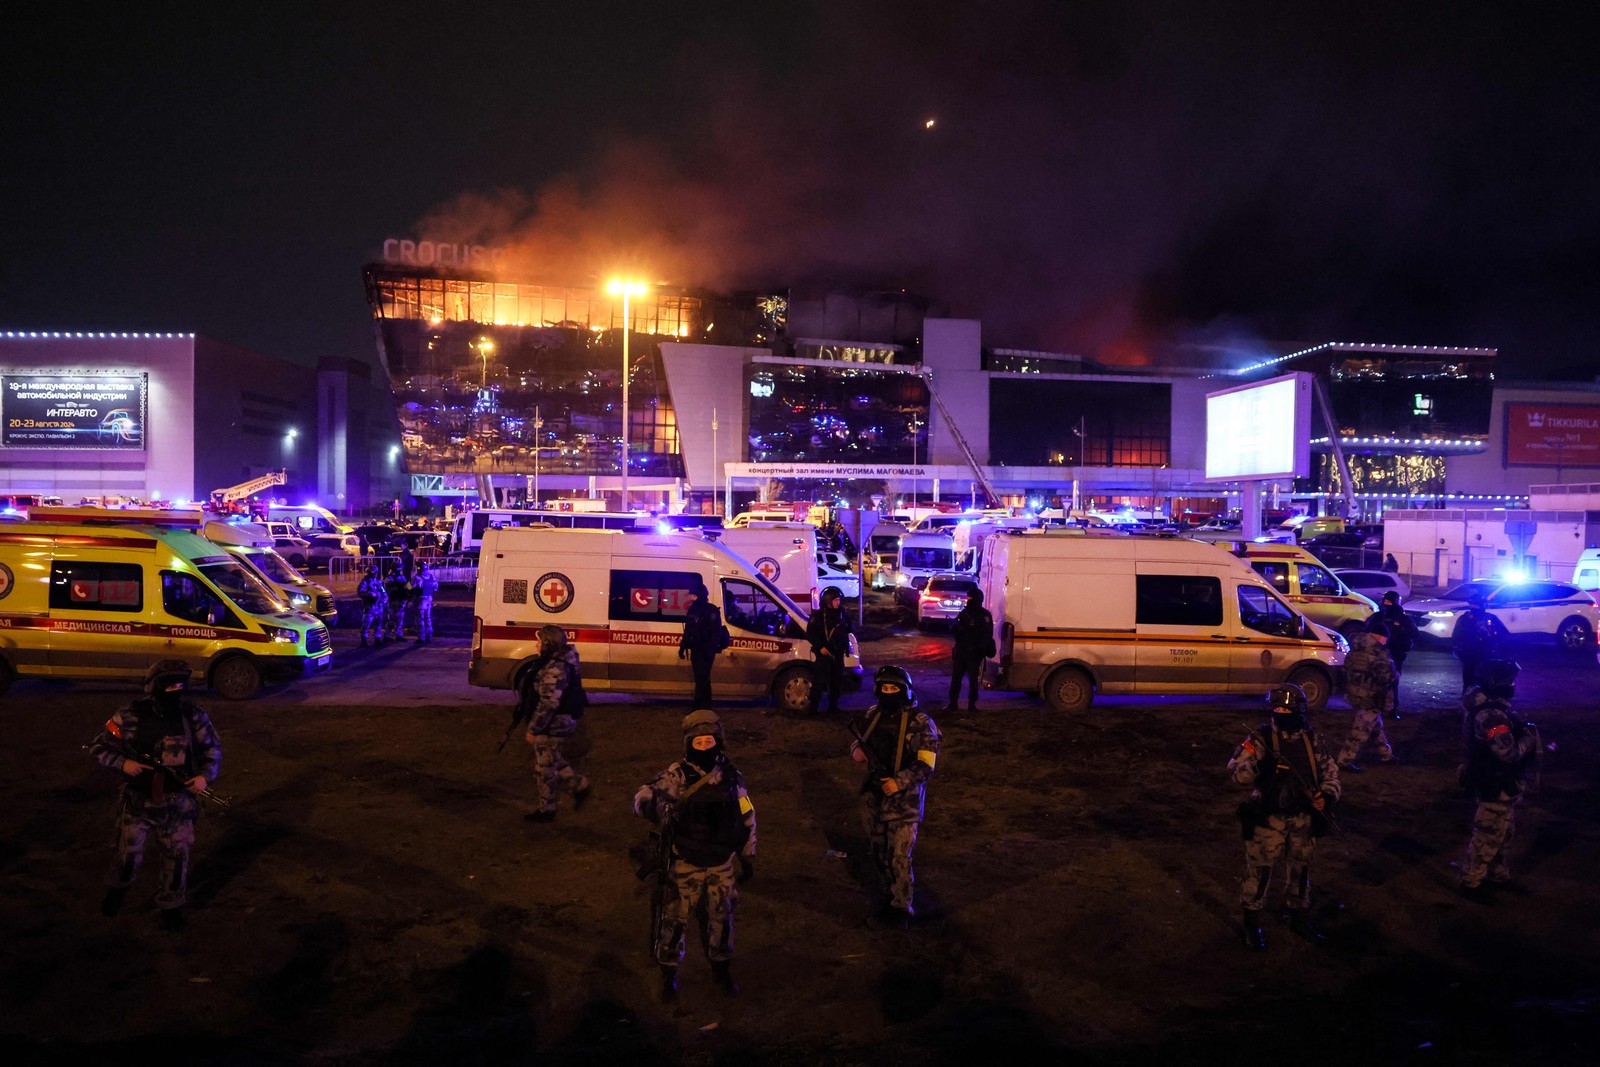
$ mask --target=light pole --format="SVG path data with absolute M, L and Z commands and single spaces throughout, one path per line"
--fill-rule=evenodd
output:
M 622 295 L 622 325 L 623 335 L 622 358 L 622 424 L 621 481 L 620 485 L 621 503 L 620 510 L 628 511 L 628 491 L 630 439 L 629 383 L 630 373 L 630 297 L 643 295 L 647 290 L 645 284 L 613 278 L 607 285 L 607 290 L 611 295 Z
M 540 406 L 536 405 L 534 414 L 533 425 L 535 432 L 535 463 L 534 486 L 534 500 L 531 506 L 537 508 L 539 499 L 539 484 L 541 465 L 542 437 L 542 421 L 539 411 Z
M 713 515 L 717 512 L 718 485 L 717 458 L 717 443 L 718 425 L 717 410 L 714 405 L 712 416 L 711 427 L 713 434 L 712 465 L 713 469 Z
M 477 345 L 480 353 L 480 357 L 482 365 L 482 388 L 487 389 L 487 359 L 488 353 L 494 349 L 494 343 L 487 338 L 480 338 Z

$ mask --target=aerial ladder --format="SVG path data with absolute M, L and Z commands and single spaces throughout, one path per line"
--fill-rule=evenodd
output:
M 943 403 L 933 385 L 931 370 L 924 368 L 920 375 L 926 384 L 930 398 L 937 409 L 940 417 L 948 427 L 954 439 L 973 473 L 974 479 L 985 495 L 986 499 L 985 506 L 991 508 L 1000 506 L 1000 498 L 988 478 L 983 468 L 970 448 L 956 423 Z
M 211 507 L 223 511 L 238 501 L 248 498 L 261 491 L 286 484 L 286 469 L 280 469 L 226 488 L 213 490 L 210 495 Z

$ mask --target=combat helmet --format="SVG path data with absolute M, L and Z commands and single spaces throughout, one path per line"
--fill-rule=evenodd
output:
M 1477 676 L 1478 686 L 1490 697 L 1502 700 L 1510 700 L 1514 695 L 1515 681 L 1520 671 L 1520 667 L 1516 662 L 1505 659 L 1497 659 L 1486 662 L 1479 670 Z
M 713 736 L 720 740 L 724 737 L 723 728 L 719 718 L 714 711 L 706 709 L 694 710 L 682 720 L 682 726 L 685 739 L 691 739 L 697 736 Z
M 916 706 L 916 699 L 913 683 L 908 673 L 904 668 L 893 665 L 886 665 L 877 669 L 874 676 L 874 696 L 879 704 L 902 705 Z
M 144 691 L 146 695 L 154 696 L 171 691 L 176 687 L 181 690 L 187 690 L 192 674 L 189 664 L 184 660 L 169 658 L 157 661 L 148 670 L 144 679 Z
M 1271 688 L 1266 696 L 1270 713 L 1281 729 L 1300 729 L 1309 725 L 1307 697 L 1303 689 L 1298 685 L 1286 683 Z M 1279 720 L 1292 720 L 1287 723 Z

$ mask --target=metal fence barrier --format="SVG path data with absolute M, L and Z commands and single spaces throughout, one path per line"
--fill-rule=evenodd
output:
M 401 568 L 400 556 L 394 555 L 368 556 L 342 555 L 329 559 L 328 584 L 336 599 L 347 599 L 355 597 L 361 579 L 369 569 L 375 568 L 381 578 Z M 426 561 L 442 586 L 449 585 L 474 586 L 477 580 L 478 560 L 476 556 L 465 554 L 439 555 L 419 555 L 418 561 Z

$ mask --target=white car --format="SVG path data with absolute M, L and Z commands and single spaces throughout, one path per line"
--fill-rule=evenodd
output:
M 1403 603 L 1411 594 L 1409 583 L 1397 574 L 1381 570 L 1365 569 L 1336 569 L 1332 572 L 1350 588 L 1374 601 L 1380 601 L 1385 594 L 1391 591 L 1397 593 Z
M 278 554 L 295 567 L 306 567 L 310 558 L 309 552 L 310 543 L 303 538 L 292 536 L 276 536 L 274 540 L 274 547 Z
M 353 534 L 319 534 L 314 535 L 306 552 L 309 567 L 327 568 L 332 558 L 342 556 L 361 556 L 361 546 L 359 538 Z
M 853 571 L 832 566 L 824 562 L 819 562 L 817 569 L 817 586 L 819 590 L 832 586 L 838 588 L 845 599 L 858 599 L 861 594 L 861 579 Z
M 1416 598 L 1403 606 L 1421 634 L 1445 641 L 1452 640 L 1458 622 L 1467 610 L 1467 596 L 1479 591 L 1485 596 L 1487 611 L 1502 632 L 1512 636 L 1551 635 L 1562 649 L 1593 652 L 1596 647 L 1596 633 L 1600 631 L 1600 609 L 1594 598 L 1571 583 L 1545 580 L 1520 581 L 1477 580 L 1463 583 L 1434 598 Z

